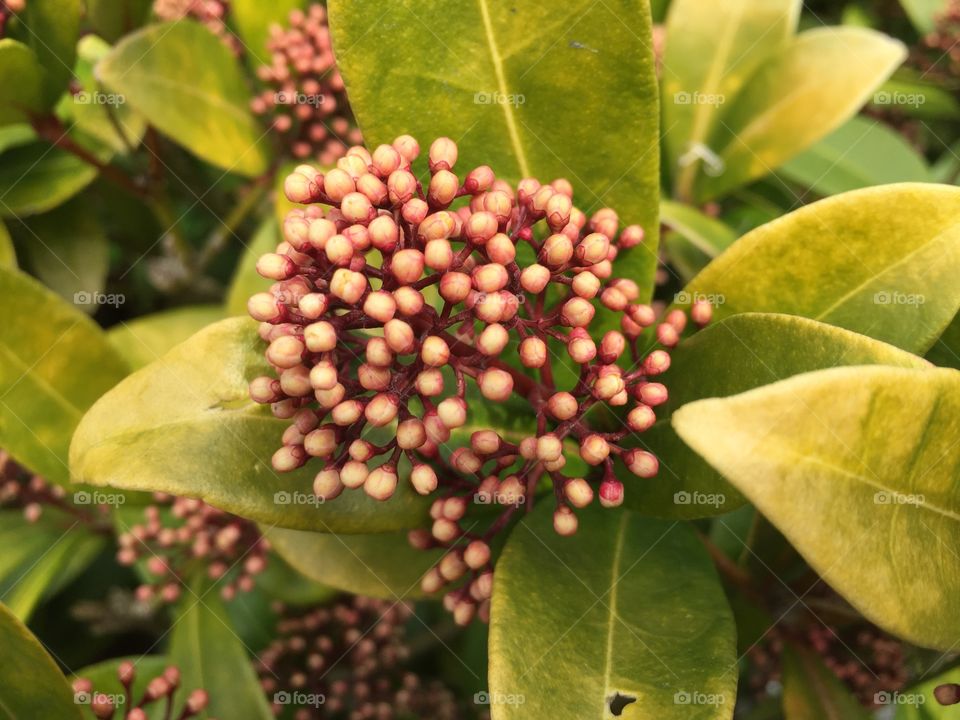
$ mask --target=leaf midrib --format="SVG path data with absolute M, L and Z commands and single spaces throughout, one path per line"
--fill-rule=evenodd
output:
M 38 374 L 32 371 L 36 364 L 28 365 L 27 362 L 20 358 L 9 345 L 4 343 L 0 345 L 0 350 L 16 364 L 23 372 L 21 378 L 28 377 L 74 416 L 79 418 L 83 415 L 83 411 L 69 400 L 44 378 Z M 73 329 L 72 326 L 67 332 Z
M 628 514 L 624 511 L 621 515 L 616 537 L 616 541 L 611 570 L 611 584 L 608 622 L 605 657 L 604 682 L 603 696 L 601 700 L 601 707 L 607 707 L 607 699 L 610 695 L 611 690 L 610 685 L 613 663 L 613 648 L 615 636 L 614 629 L 617 618 L 617 603 L 618 571 L 621 564 L 625 533 L 628 519 Z

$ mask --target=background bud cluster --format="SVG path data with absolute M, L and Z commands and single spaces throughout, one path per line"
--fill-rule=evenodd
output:
M 166 21 L 175 21 L 188 18 L 198 21 L 214 33 L 228 47 L 238 56 L 242 53 L 242 45 L 239 40 L 228 27 L 226 21 L 229 10 L 229 0 L 155 0 L 153 9 L 156 16 L 160 19 Z
M 181 672 L 176 666 L 169 666 L 158 676 L 150 680 L 142 696 L 136 697 L 132 690 L 137 673 L 135 662 L 123 661 L 118 666 L 117 677 L 124 690 L 122 701 L 96 689 L 91 681 L 85 678 L 78 678 L 73 682 L 74 698 L 76 703 L 87 705 L 98 720 L 112 720 L 117 717 L 126 720 L 147 720 L 151 717 L 161 717 L 158 713 L 163 712 L 166 719 L 188 720 L 196 717 L 206 709 L 209 701 L 207 691 L 198 688 L 188 694 L 177 714 L 172 715 L 177 703 L 178 690 L 181 686 Z

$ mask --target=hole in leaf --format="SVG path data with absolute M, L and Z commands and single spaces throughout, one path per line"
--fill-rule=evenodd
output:
M 621 716 L 625 707 L 628 705 L 637 701 L 637 697 L 622 694 L 618 692 L 608 700 L 611 713 L 615 716 Z

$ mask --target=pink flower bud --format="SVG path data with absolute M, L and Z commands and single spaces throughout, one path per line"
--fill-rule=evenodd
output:
M 399 409 L 399 399 L 394 395 L 385 393 L 381 393 L 372 398 L 364 410 L 364 414 L 368 422 L 375 427 L 382 427 L 390 424 L 396 419 Z
M 345 463 L 341 469 L 339 475 L 339 479 L 343 486 L 349 489 L 356 489 L 364 485 L 370 471 L 366 464 L 356 459 L 354 459 Z
M 562 454 L 562 442 L 555 434 L 549 433 L 537 438 L 537 447 L 536 451 L 538 459 L 545 462 L 556 461 Z
M 437 414 L 443 424 L 449 429 L 453 429 L 461 427 L 466 423 L 467 417 L 467 408 L 466 404 L 461 398 L 455 397 L 444 399 L 437 407 Z
M 365 352 L 365 356 L 368 364 L 377 367 L 386 368 L 392 365 L 394 360 L 394 356 L 393 352 L 388 345 L 386 339 L 375 337 L 368 340 Z
M 665 347 L 670 348 L 676 347 L 680 340 L 680 337 L 676 329 L 672 324 L 666 323 L 661 323 L 657 328 L 656 334 L 658 342 Z
M 599 350 L 600 360 L 606 364 L 612 364 L 616 362 L 625 350 L 626 346 L 626 339 L 622 334 L 616 331 L 608 331 L 603 338 Z
M 424 267 L 424 256 L 419 250 L 411 249 L 403 249 L 394 254 L 390 264 L 391 271 L 394 276 L 400 283 L 407 284 L 411 284 L 417 281 L 422 276 Z
M 483 245 L 498 233 L 498 222 L 496 217 L 493 213 L 485 211 L 480 211 L 471 214 L 467 221 L 464 224 L 463 232 L 466 238 L 471 242 L 478 245 Z
M 288 256 L 275 253 L 267 253 L 259 258 L 256 265 L 257 271 L 262 277 L 278 281 L 286 280 L 294 276 L 297 271 L 297 266 Z
M 328 458 L 337 450 L 338 442 L 337 435 L 335 426 L 324 426 L 308 433 L 304 438 L 303 444 L 306 452 L 313 457 Z
M 292 397 L 303 397 L 312 393 L 313 389 L 310 382 L 309 371 L 304 365 L 299 365 L 294 367 L 283 370 L 280 375 L 280 382 L 281 388 L 286 395 Z
M 493 401 L 504 401 L 509 398 L 513 390 L 513 377 L 507 372 L 498 368 L 490 368 L 480 373 L 476 379 L 482 395 L 487 399 Z
M 356 182 L 358 191 L 369 200 L 372 205 L 380 206 L 386 204 L 389 196 L 386 184 L 376 176 L 370 173 L 364 173 Z
M 599 233 L 592 233 L 583 238 L 576 247 L 575 252 L 576 261 L 582 265 L 593 265 L 606 260 L 610 245 L 608 237 Z
M 702 327 L 706 326 L 712 320 L 713 314 L 713 306 L 708 302 L 699 300 L 691 306 L 690 315 L 696 325 Z
M 639 477 L 644 478 L 652 478 L 657 475 L 659 468 L 659 462 L 655 455 L 644 450 L 634 449 L 624 454 L 623 459 L 629 470 Z
M 418 142 L 411 136 L 406 134 L 398 137 L 393 141 L 393 147 L 398 150 L 401 155 L 408 163 L 412 163 L 419 155 L 420 149 Z
M 431 145 L 429 152 L 429 167 L 431 172 L 435 173 L 440 170 L 448 170 L 452 169 L 456 162 L 458 155 L 458 151 L 456 143 L 448 137 L 439 137 Z
M 331 412 L 331 418 L 334 423 L 340 426 L 346 426 L 351 425 L 361 418 L 364 412 L 363 404 L 357 400 L 346 400 L 336 405 Z
M 627 423 L 631 430 L 635 432 L 644 432 L 653 426 L 656 421 L 656 416 L 653 410 L 648 406 L 642 404 L 635 407 L 627 416 Z
M 643 383 L 637 387 L 636 396 L 638 400 L 651 407 L 656 407 L 666 402 L 669 398 L 668 392 L 666 387 L 659 383 Z
M 642 365 L 643 373 L 648 376 L 653 376 L 658 375 L 666 371 L 670 366 L 670 356 L 666 351 L 660 350 L 655 350 L 648 355 L 644 360 Z
M 594 383 L 593 388 L 594 396 L 601 400 L 609 400 L 624 390 L 625 386 L 623 379 L 618 375 L 612 373 L 607 375 L 598 377 Z
M 402 320 L 393 319 L 384 324 L 384 338 L 392 351 L 398 354 L 405 354 L 413 352 L 416 347 L 415 335 L 411 326 Z
M 624 494 L 623 484 L 617 480 L 613 479 L 606 479 L 601 483 L 599 492 L 600 502 L 604 508 L 611 508 L 620 506 L 623 502 Z
M 480 292 L 485 293 L 492 293 L 497 292 L 504 288 L 509 281 L 509 276 L 505 267 L 496 263 L 488 263 L 475 268 L 472 274 L 472 282 L 475 289 Z
M 404 158 L 395 147 L 388 145 L 380 145 L 374 151 L 372 157 L 372 162 L 378 174 L 382 177 L 386 177 L 396 170 L 400 168 Z
M 428 196 L 430 203 L 436 207 L 447 207 L 456 198 L 459 187 L 459 181 L 456 175 L 444 169 L 445 170 L 438 170 L 435 175 L 431 178 L 428 188 Z
M 389 201 L 395 205 L 400 205 L 409 201 L 414 197 L 417 191 L 417 180 L 409 171 L 403 170 L 397 170 L 390 174 L 387 181 L 388 195 Z
M 550 271 L 546 266 L 535 264 L 527 267 L 521 272 L 520 279 L 521 285 L 525 291 L 534 294 L 539 294 L 544 290 L 550 281 L 551 275 Z
M 320 188 L 316 182 L 319 173 L 307 166 L 300 166 L 291 174 L 284 179 L 284 194 L 290 202 L 304 204 L 316 201 L 319 196 L 318 192 Z M 319 177 L 322 183 L 322 176 Z M 303 170 L 309 171 L 309 174 Z
M 597 354 L 597 348 L 595 342 L 582 329 L 578 328 L 571 333 L 567 347 L 568 353 L 573 361 L 578 364 L 585 364 L 593 360 Z
M 376 217 L 376 212 L 367 196 L 359 192 L 350 192 L 343 199 L 340 206 L 340 211 L 345 219 L 349 222 L 366 224 Z
M 284 315 L 283 305 L 272 295 L 268 293 L 258 293 L 249 299 L 247 304 L 248 312 L 252 318 L 259 321 L 273 323 L 279 321 Z
M 665 318 L 665 322 L 673 326 L 677 333 L 678 334 L 682 334 L 687 325 L 687 314 L 682 310 L 676 309 L 669 312 Z
M 519 353 L 521 362 L 525 367 L 532 368 L 539 368 L 544 366 L 547 361 L 547 347 L 545 342 L 539 338 L 535 337 L 528 337 L 521 342 L 519 349 Z
M 436 271 L 442 272 L 448 270 L 454 259 L 454 253 L 450 242 L 446 239 L 440 239 L 432 240 L 427 243 L 424 250 L 424 259 L 426 266 Z
M 438 483 L 438 479 L 435 472 L 430 466 L 424 464 L 420 464 L 414 466 L 411 472 L 410 481 L 417 493 L 423 495 L 428 495 L 436 490 Z
M 565 235 L 559 234 L 555 234 L 548 237 L 544 242 L 539 253 L 539 260 L 549 267 L 554 268 L 562 268 L 566 266 L 574 256 L 574 249 L 573 244 L 569 238 Z
M 565 302 L 561 310 L 561 320 L 564 325 L 571 327 L 585 327 L 589 325 L 595 314 L 595 309 L 589 301 L 579 297 L 573 297 Z
M 442 373 L 439 370 L 433 369 L 420 372 L 415 380 L 415 387 L 418 393 L 426 397 L 435 397 L 443 392 L 444 384 Z
M 572 282 L 572 288 L 575 294 L 580 297 L 586 299 L 591 299 L 595 297 L 599 291 L 601 284 L 599 279 L 591 271 L 582 271 L 575 276 Z
M 567 420 L 575 416 L 579 409 L 577 400 L 570 392 L 557 392 L 550 397 L 547 403 L 547 409 L 554 418 L 561 421 Z
M 297 338 L 292 336 L 282 336 L 272 341 L 269 346 L 266 352 L 266 357 L 269 362 L 280 368 L 289 368 L 300 364 L 305 348 L 303 342 Z
M 628 307 L 629 302 L 626 296 L 618 289 L 614 287 L 607 287 L 601 294 L 601 303 L 607 308 L 616 312 L 621 312 Z
M 346 172 L 339 168 L 334 168 L 324 175 L 324 190 L 327 196 L 335 202 L 340 202 L 348 195 L 356 191 L 356 186 L 353 178 Z
M 371 318 L 381 323 L 385 323 L 392 319 L 396 313 L 397 305 L 392 295 L 388 292 L 380 290 L 368 294 L 363 306 L 363 312 Z
M 610 450 L 609 445 L 605 439 L 599 435 L 591 434 L 586 437 L 581 441 L 580 450 L 580 455 L 583 460 L 591 465 L 599 465 L 609 456 Z
M 468 193 L 475 194 L 485 192 L 491 187 L 495 179 L 494 171 L 488 166 L 484 165 L 471 170 L 467 175 L 464 182 L 464 186 Z
M 308 233 L 308 239 L 312 248 L 319 250 L 325 250 L 327 241 L 332 237 L 337 234 L 336 224 L 326 218 L 317 218 L 310 221 Z
M 472 282 L 469 276 L 464 273 L 458 272 L 445 272 L 441 278 L 439 288 L 440 295 L 447 301 L 454 304 L 462 302 L 467 298 L 472 289 Z
M 371 471 L 363 485 L 364 492 L 371 497 L 377 500 L 383 501 L 389 499 L 394 493 L 396 489 L 398 481 L 398 477 L 395 469 L 392 465 L 386 464 Z
M 550 197 L 545 209 L 547 221 L 551 229 L 557 232 L 561 231 L 568 223 L 572 212 L 572 202 L 570 197 L 562 193 L 557 192 Z
M 324 321 L 320 321 L 304 327 L 304 341 L 307 348 L 312 352 L 328 352 L 333 350 L 337 344 L 337 333 L 335 328 L 330 322 Z
M 594 495 L 593 490 L 585 479 L 581 478 L 570 478 L 564 485 L 564 496 L 574 507 L 581 508 L 587 507 L 592 502 Z
M 399 238 L 399 230 L 395 222 L 392 217 L 384 215 L 376 218 L 368 225 L 368 232 L 371 244 L 376 248 L 382 252 L 391 252 L 397 245 Z
M 489 545 L 485 542 L 481 540 L 473 540 L 466 548 L 464 552 L 464 561 L 468 567 L 474 570 L 480 569 L 489 563 L 491 556 L 491 551 Z
M 254 379 L 250 384 L 249 391 L 251 399 L 258 403 L 264 404 L 276 402 L 282 397 L 282 392 L 279 381 L 274 378 L 264 376 Z
M 336 470 L 330 469 L 326 469 L 319 472 L 315 477 L 313 484 L 313 492 L 319 498 L 325 501 L 334 499 L 341 493 L 344 487 L 340 480 L 339 474 Z
M 620 235 L 618 243 L 620 247 L 626 249 L 638 246 L 644 241 L 644 230 L 638 225 L 631 225 L 626 227 Z
M 560 535 L 565 537 L 574 535 L 577 531 L 578 527 L 578 520 L 576 516 L 570 508 L 565 506 L 560 506 L 555 510 L 553 518 L 553 525 L 556 532 Z
M 648 305 L 631 305 L 626 308 L 629 318 L 642 327 L 648 327 L 654 324 L 656 320 L 656 316 L 652 308 Z
M 422 342 L 420 355 L 422 360 L 429 367 L 443 367 L 449 361 L 450 351 L 446 341 L 437 336 L 429 336 Z
M 471 436 L 471 448 L 479 455 L 489 455 L 498 451 L 501 446 L 501 438 L 495 431 L 489 430 L 475 431 Z
M 509 342 L 509 333 L 502 325 L 495 323 L 488 326 L 482 331 L 477 339 L 476 344 L 477 349 L 483 354 L 490 357 L 499 356 Z
M 356 305 L 361 299 L 366 291 L 368 286 L 366 277 L 362 274 L 345 268 L 341 268 L 336 270 L 330 283 L 330 290 L 333 295 L 339 298 L 348 305 Z

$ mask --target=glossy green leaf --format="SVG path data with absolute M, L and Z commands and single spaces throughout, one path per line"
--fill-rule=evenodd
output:
M 940 337 L 926 355 L 926 359 L 938 366 L 960 369 L 960 316 L 957 316 Z
M 483 163 L 491 166 L 499 176 L 512 181 L 531 175 L 545 182 L 564 176 L 575 186 L 577 204 L 586 211 L 606 206 L 615 208 L 624 222 L 641 224 L 647 231 L 648 242 L 622 256 L 617 271 L 651 288 L 656 264 L 655 232 L 659 189 L 659 120 L 658 95 L 652 52 L 649 2 L 573 0 L 560 4 L 403 0 L 382 5 L 375 13 L 364 0 L 331 0 L 329 6 L 337 58 L 349 92 L 351 104 L 369 145 L 392 141 L 398 134 L 411 133 L 425 150 L 436 136 L 451 136 L 461 147 L 457 169 L 463 172 Z M 386 29 L 391 42 L 383 42 Z
M 721 221 L 707 215 L 694 207 L 669 201 L 662 201 L 660 222 L 672 232 L 664 233 L 664 245 L 670 260 L 689 280 L 734 242 L 737 238 L 736 232 Z
M 875 120 L 863 117 L 855 117 L 805 152 L 787 162 L 779 172 L 787 179 L 808 187 L 820 195 L 827 196 L 877 185 L 901 182 L 926 182 L 931 180 L 929 170 L 924 159 L 902 136 Z
M 256 587 L 270 597 L 294 605 L 316 605 L 324 603 L 332 599 L 338 594 L 337 590 L 323 585 L 307 577 L 295 569 L 276 553 L 271 553 L 266 568 L 257 578 Z
M 64 91 L 73 73 L 77 41 L 80 29 L 81 0 L 35 0 L 26 3 L 23 11 L 18 14 L 19 22 L 11 26 L 11 35 L 32 49 L 43 71 L 42 80 L 44 107 L 51 108 Z
M 0 152 L 3 152 L 10 148 L 16 147 L 27 144 L 37 139 L 36 131 L 28 124 L 22 122 L 15 124 L 0 127 Z
M 820 657 L 808 649 L 797 646 L 787 646 L 783 654 L 783 704 L 785 720 L 868 720 L 871 716 L 825 664 Z
M 22 623 L 4 606 L 0 604 L 0 664 L 4 672 L 4 681 L 0 685 L 0 705 L 6 716 L 15 720 L 30 718 L 56 718 L 60 720 L 82 720 L 79 706 L 75 704 L 72 690 L 60 670 L 38 641 Z
M 673 351 L 671 369 L 661 378 L 671 394 L 668 403 L 657 409 L 658 423 L 638 439 L 661 459 L 660 475 L 652 481 L 628 480 L 625 502 L 628 508 L 663 517 L 695 518 L 729 512 L 743 503 L 743 497 L 677 436 L 669 422 L 672 412 L 688 403 L 705 398 L 730 396 L 803 373 L 845 365 L 878 364 L 910 368 L 930 367 L 923 359 L 868 337 L 800 317 L 774 314 L 743 314 L 728 318 L 697 333 Z
M 0 575 L 0 599 L 17 617 L 26 622 L 42 599 L 50 596 L 67 585 L 89 566 L 106 545 L 106 538 L 69 519 L 42 519 L 36 524 L 27 523 L 20 511 L 0 511 L 0 537 L 6 538 L 5 547 L 13 549 L 16 565 L 5 569 Z
M 0 297 L 4 297 L 5 319 L 0 328 L 0 443 L 19 463 L 55 482 L 65 484 L 69 479 L 67 462 L 70 437 L 87 407 L 128 373 L 125 364 L 110 346 L 101 330 L 88 317 L 24 274 L 14 270 L 0 269 Z
M 242 718 L 246 720 L 272 720 L 273 716 L 256 674 L 249 650 L 233 630 L 216 588 L 206 583 L 198 582 L 193 584 L 193 591 L 185 594 L 176 612 L 170 643 L 169 656 L 171 663 L 180 667 L 185 693 L 201 687 L 208 692 L 210 700 L 206 713 L 201 718 Z
M 28 231 L 23 246 L 26 258 L 33 273 L 65 300 L 85 312 L 93 315 L 99 307 L 94 300 L 102 296 L 109 268 L 109 244 L 95 209 L 88 203 L 76 199 L 47 213 L 29 219 L 25 224 Z M 81 302 L 84 297 L 90 298 L 90 303 Z
M 64 150 L 53 147 L 46 143 L 37 141 L 9 149 L 0 156 L 0 217 L 24 217 L 48 211 L 68 200 L 89 185 L 98 175 L 97 169 Z
M 86 20 L 97 35 L 113 43 L 142 25 L 148 20 L 153 3 L 149 0 L 86 0 Z
M 757 71 L 725 112 L 722 124 L 708 144 L 723 162 L 723 172 L 699 175 L 695 196 L 702 200 L 719 195 L 769 173 L 837 128 L 857 111 L 905 58 L 906 52 L 902 43 L 872 30 L 840 27 L 815 29 L 803 33 Z
M 937 14 L 945 10 L 946 0 L 899 0 L 914 26 L 920 33 L 924 34 L 932 31 L 935 27 Z
M 611 718 L 610 702 L 618 696 L 635 699 L 623 709 L 622 717 L 656 720 L 671 718 L 731 718 L 736 687 L 735 627 L 719 581 L 702 545 L 688 526 L 640 517 L 628 512 L 592 508 L 578 513 L 580 525 L 577 535 L 563 539 L 553 531 L 551 503 L 544 503 L 513 530 L 498 564 L 491 616 L 489 691 L 493 719 L 576 720 Z
M 292 10 L 301 8 L 308 3 L 304 0 L 273 0 L 267 3 L 260 0 L 232 0 L 230 7 L 230 20 L 243 44 L 248 61 L 252 66 L 269 65 L 272 57 L 266 49 L 271 27 L 276 24 L 285 27 L 289 25 L 289 15 Z
M 357 594 L 393 600 L 425 596 L 420 588 L 421 577 L 444 555 L 442 550 L 425 552 L 411 547 L 404 532 L 366 535 L 341 535 L 274 528 L 265 532 L 273 549 L 300 573 L 324 585 Z
M 269 461 L 288 423 L 273 417 L 267 407 L 251 402 L 248 393 L 248 381 L 268 371 L 255 321 L 236 317 L 211 325 L 151 364 L 135 372 L 97 402 L 76 431 L 71 448 L 71 470 L 78 481 L 130 489 L 160 491 L 200 498 L 212 505 L 265 524 L 313 531 L 357 533 L 384 532 L 418 526 L 424 517 L 428 501 L 416 495 L 405 481 L 388 503 L 375 501 L 360 491 L 348 492 L 327 504 L 315 504 L 311 483 L 318 469 L 313 462 L 292 473 L 276 474 Z
M 718 318 L 744 312 L 777 312 L 801 315 L 861 333 L 920 354 L 932 345 L 960 309 L 960 284 L 954 282 L 960 270 L 960 189 L 940 185 L 902 184 L 855 191 L 814 203 L 759 228 L 743 237 L 692 281 L 679 299 L 683 302 L 704 294 L 715 303 Z
M 670 170 L 675 177 L 676 195 L 689 200 L 701 165 L 688 153 L 700 146 L 708 146 L 724 115 L 753 73 L 769 57 L 786 46 L 796 28 L 802 3 L 797 0 L 732 0 L 705 4 L 699 0 L 673 0 L 669 10 L 662 80 L 664 122 Z
M 930 120 L 955 120 L 960 118 L 960 102 L 949 89 L 937 84 L 932 84 L 932 78 L 923 75 L 918 71 L 905 66 L 892 78 L 882 85 L 872 98 L 871 108 L 885 112 L 895 111 L 911 118 Z
M 2 38 L 0 42 L 0 126 L 29 121 L 28 114 L 42 111 L 42 72 L 34 52 L 26 45 L 10 38 Z
M 263 254 L 274 252 L 280 241 L 276 223 L 272 217 L 263 221 L 246 247 L 235 271 L 226 297 L 226 314 L 233 316 L 247 316 L 247 301 L 254 293 L 267 291 L 273 282 L 264 278 L 256 271 L 256 263 Z
M 14 245 L 6 226 L 0 221 L 0 267 L 4 268 L 13 269 L 17 268 L 17 260 Z
M 220 40 L 202 25 L 188 20 L 175 23 L 153 25 L 126 37 L 96 66 L 97 77 L 113 92 L 123 94 L 131 106 L 145 115 L 151 124 L 201 158 L 225 170 L 254 177 L 267 169 L 269 157 L 263 131 L 249 109 L 251 89 L 238 60 Z
M 159 358 L 176 345 L 185 341 L 208 325 L 223 319 L 225 313 L 217 306 L 191 306 L 156 313 L 128 321 L 122 321 L 111 329 L 108 334 L 110 341 L 119 353 L 133 369 L 142 368 Z
M 65 94 L 56 108 L 60 118 L 81 132 L 87 142 L 106 149 L 105 154 L 127 153 L 131 147 L 138 146 L 146 130 L 146 119 L 128 104 L 122 94 L 105 92 L 95 76 L 94 69 L 97 63 L 111 51 L 111 46 L 100 38 L 92 35 L 87 35 L 78 43 L 78 54 L 75 76 L 80 89 L 76 94 Z
M 786 537 L 816 572 L 868 619 L 888 631 L 917 645 L 947 649 L 960 638 L 960 617 L 956 603 L 960 587 L 960 556 L 952 551 L 960 537 L 960 507 L 955 489 L 957 468 L 960 463 L 960 374 L 954 370 L 915 370 L 881 367 L 852 367 L 810 373 L 728 398 L 703 400 L 682 407 L 671 420 L 680 437 L 732 482 Z
M 135 703 L 142 697 L 150 680 L 161 675 L 170 664 L 166 657 L 155 655 L 136 655 L 127 657 L 107 660 L 78 670 L 74 677 L 90 680 L 96 692 L 115 697 L 125 697 L 125 690 L 117 675 L 118 667 L 123 662 L 130 662 L 134 664 L 135 674 L 131 692 Z M 155 703 L 144 708 L 150 720 L 162 720 L 165 708 L 163 703 Z

